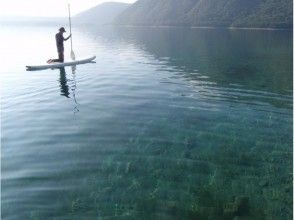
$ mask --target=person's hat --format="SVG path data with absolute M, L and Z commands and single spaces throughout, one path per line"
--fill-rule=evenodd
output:
M 62 27 L 58 30 L 61 32 L 66 32 L 64 27 Z

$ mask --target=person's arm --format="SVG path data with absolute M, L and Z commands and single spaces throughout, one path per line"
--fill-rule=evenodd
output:
M 71 37 L 71 33 L 67 38 L 64 38 L 64 41 L 66 41 Z

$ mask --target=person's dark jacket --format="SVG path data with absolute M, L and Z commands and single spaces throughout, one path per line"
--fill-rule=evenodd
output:
M 64 52 L 64 43 L 62 43 L 66 40 L 63 36 L 61 32 L 60 32 L 55 35 L 56 43 L 57 48 L 58 52 Z

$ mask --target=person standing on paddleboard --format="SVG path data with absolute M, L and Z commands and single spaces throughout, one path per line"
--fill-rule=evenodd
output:
M 58 55 L 58 59 L 50 59 L 46 62 L 48 63 L 57 62 L 64 62 L 64 41 L 67 41 L 69 38 L 70 40 L 71 34 L 66 38 L 63 37 L 63 33 L 66 32 L 64 27 L 61 27 L 59 30 L 59 34 L 58 32 L 55 36 L 57 49 Z

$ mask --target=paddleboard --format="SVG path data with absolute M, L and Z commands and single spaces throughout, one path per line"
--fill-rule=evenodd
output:
M 81 64 L 85 64 L 90 62 L 94 60 L 95 60 L 96 56 L 92 56 L 92 57 L 78 59 L 73 61 L 67 61 L 62 63 L 58 62 L 50 63 L 51 64 L 35 65 L 27 65 L 26 68 L 28 71 L 35 70 L 53 69 L 57 68 L 61 68 L 67 66 L 73 66 Z

